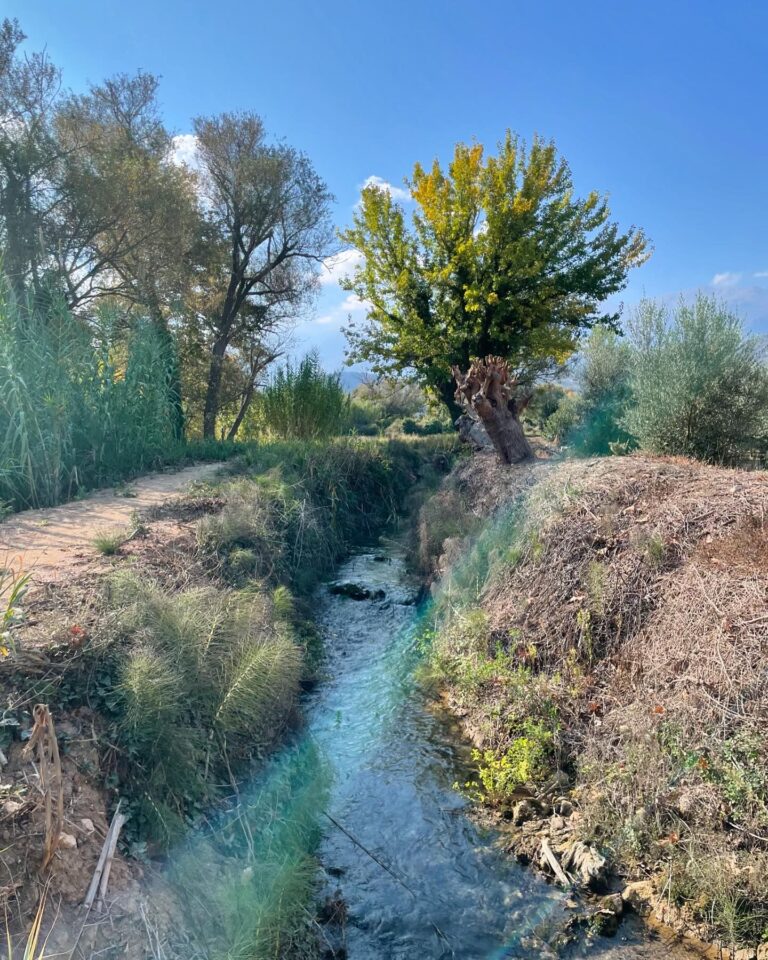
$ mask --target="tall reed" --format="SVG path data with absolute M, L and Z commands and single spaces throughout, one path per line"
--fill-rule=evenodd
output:
M 134 322 L 129 330 L 116 316 L 104 313 L 88 324 L 71 314 L 61 302 L 53 299 L 44 306 L 16 301 L 5 287 L 0 286 L 0 500 L 16 508 L 53 505 L 74 495 L 79 490 L 114 481 L 165 460 L 174 447 L 173 414 L 169 383 L 173 363 L 168 348 L 153 325 L 145 321 Z
M 349 426 L 350 400 L 341 384 L 340 373 L 329 373 L 323 370 L 316 352 L 310 352 L 296 366 L 289 361 L 277 369 L 271 380 L 259 396 L 251 426 L 256 432 L 283 439 L 316 440 L 340 435 Z

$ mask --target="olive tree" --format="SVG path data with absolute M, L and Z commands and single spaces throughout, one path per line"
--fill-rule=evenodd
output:
M 658 303 L 644 301 L 632 316 L 629 327 L 633 350 L 630 383 L 632 398 L 624 418 L 625 428 L 636 437 L 642 447 L 660 453 L 689 455 L 712 462 L 731 462 L 749 447 L 764 446 L 768 435 L 768 377 L 764 342 L 745 331 L 741 320 L 716 298 L 699 294 L 691 305 L 681 301 L 673 311 Z

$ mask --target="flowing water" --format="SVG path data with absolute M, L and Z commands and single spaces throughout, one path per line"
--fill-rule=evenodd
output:
M 567 915 L 566 895 L 503 855 L 493 834 L 481 831 L 468 816 L 466 802 L 452 784 L 465 776 L 467 755 L 456 728 L 421 692 L 412 675 L 420 657 L 415 638 L 420 612 L 400 558 L 360 552 L 339 571 L 337 583 L 355 583 L 370 593 L 370 599 L 356 599 L 324 590 L 318 597 L 317 617 L 325 638 L 327 676 L 307 699 L 308 732 L 330 766 L 333 779 L 327 811 L 327 829 L 321 850 L 327 896 L 345 904 L 344 945 L 349 960 L 482 960 L 554 956 L 545 944 Z M 643 960 L 690 956 L 684 949 L 664 942 L 637 925 L 624 924 L 615 939 L 579 945 L 568 955 Z

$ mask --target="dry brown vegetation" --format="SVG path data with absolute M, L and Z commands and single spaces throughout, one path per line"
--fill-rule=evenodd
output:
M 689 920 L 732 941 L 756 943 L 768 934 L 768 749 L 764 733 L 768 712 L 768 527 L 768 477 L 673 459 L 631 456 L 502 470 L 477 456 L 439 496 L 484 506 L 474 512 L 492 516 L 469 549 L 458 553 L 437 594 L 434 662 L 478 743 L 487 751 L 484 783 L 515 793 L 522 741 L 568 773 L 583 835 L 611 853 L 618 868 L 634 876 L 654 875 L 667 901 L 683 906 Z M 465 527 L 477 530 L 476 515 Z M 539 478 L 521 498 L 515 495 Z

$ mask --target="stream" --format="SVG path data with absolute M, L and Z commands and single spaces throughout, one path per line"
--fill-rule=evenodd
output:
M 357 584 L 369 597 L 360 600 L 335 592 L 330 584 L 319 593 L 316 614 L 326 647 L 325 676 L 306 700 L 307 729 L 331 770 L 332 780 L 320 857 L 324 870 L 322 897 L 342 904 L 346 919 L 334 948 L 343 947 L 349 960 L 484 960 L 557 956 L 545 945 L 567 916 L 566 895 L 533 872 L 518 865 L 499 849 L 496 836 L 477 827 L 468 815 L 467 802 L 452 784 L 465 779 L 468 755 L 457 728 L 420 690 L 413 673 L 420 657 L 415 631 L 422 612 L 416 602 L 416 588 L 407 578 L 401 556 L 361 551 L 338 570 L 336 584 Z M 686 949 L 668 943 L 636 922 L 627 921 L 614 938 L 579 944 L 566 955 L 644 960 L 692 956 Z

